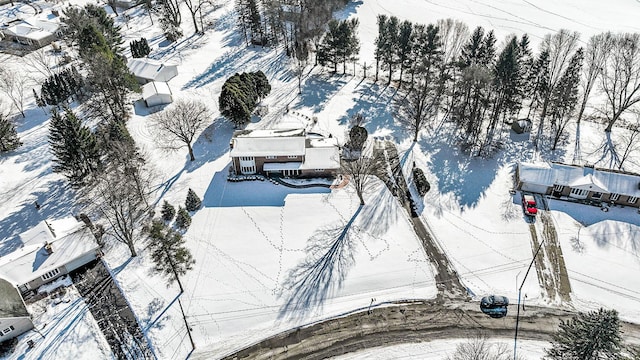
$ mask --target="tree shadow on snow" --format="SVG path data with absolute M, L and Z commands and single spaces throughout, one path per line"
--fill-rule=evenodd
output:
M 0 244 L 0 257 L 12 252 L 24 245 L 19 235 L 35 226 L 42 220 L 60 218 L 65 216 L 72 215 L 75 193 L 63 179 L 48 182 L 44 187 L 39 189 L 31 194 L 30 200 L 23 202 L 19 209 L 0 220 L 0 239 L 4 239 Z M 40 208 L 36 209 L 34 201 L 38 201 Z
M 316 113 L 322 110 L 326 103 L 347 84 L 351 77 L 339 75 L 331 76 L 321 75 L 317 74 L 309 77 L 303 84 L 302 93 L 299 95 L 300 99 L 298 103 L 299 106 L 309 108 Z
M 303 319 L 309 315 L 321 312 L 325 301 L 333 292 L 341 287 L 349 270 L 354 264 L 355 243 L 354 232 L 350 230 L 354 221 L 362 209 L 361 205 L 351 218 L 346 224 L 332 225 L 316 231 L 307 242 L 305 259 L 297 266 L 290 270 L 283 284 L 283 290 L 280 296 L 287 296 L 287 300 L 279 310 L 279 319 Z

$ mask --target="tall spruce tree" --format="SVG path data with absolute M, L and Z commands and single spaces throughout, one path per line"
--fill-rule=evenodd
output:
M 261 71 L 249 73 L 236 74 L 226 80 L 223 85 L 221 93 L 218 100 L 222 115 L 231 121 L 237 127 L 249 122 L 253 111 L 259 101 L 270 93 L 271 87 L 265 74 Z
M 412 50 L 412 36 L 413 24 L 409 21 L 404 20 L 400 25 L 398 36 L 398 62 L 400 66 L 400 74 L 399 76 L 400 86 L 402 86 L 404 70 L 410 66 L 412 60 L 410 55 Z
M 375 81 L 378 81 L 380 65 L 382 61 L 384 64 L 385 50 L 387 42 L 387 24 L 388 18 L 385 14 L 380 14 L 377 18 L 378 31 L 378 35 L 375 40 L 375 56 L 376 62 L 375 77 Z
M 173 219 L 176 213 L 175 207 L 171 205 L 168 201 L 164 200 L 161 210 L 161 216 L 164 221 L 169 222 Z
M 337 65 L 343 63 L 343 73 L 346 73 L 346 63 L 355 59 L 355 55 L 359 52 L 360 47 L 357 35 L 358 20 L 354 18 L 350 20 L 331 20 L 328 25 L 328 29 L 318 51 L 318 60 L 321 65 L 329 64 L 333 67 L 333 71 L 337 73 Z
M 200 208 L 202 204 L 201 200 L 194 191 L 190 188 L 188 190 L 187 196 L 185 200 L 185 206 L 186 210 L 192 212 L 196 211 Z
M 158 220 L 154 220 L 151 227 L 149 235 L 150 239 L 151 254 L 155 270 L 165 276 L 169 284 L 177 281 L 181 294 L 185 291 L 179 277 L 185 275 L 187 271 L 192 269 L 195 262 L 191 253 L 185 246 L 185 241 L 181 234 L 173 229 L 167 228 L 163 222 Z
M 0 113 L 0 152 L 6 152 L 14 150 L 21 146 L 22 144 L 20 141 L 16 131 L 15 126 L 5 115 Z
M 605 310 L 601 308 L 597 311 L 579 314 L 568 321 L 561 321 L 559 329 L 552 337 L 552 347 L 546 350 L 547 356 L 551 359 L 576 359 L 585 360 L 620 359 L 622 338 L 621 337 L 621 325 L 619 321 L 617 310 Z
M 63 173 L 73 186 L 83 185 L 88 175 L 98 170 L 100 162 L 100 152 L 98 146 L 96 137 L 87 126 L 82 125 L 81 120 L 74 114 L 72 110 L 68 109 L 62 114 L 53 109 L 50 126 L 49 144 L 54 157 L 53 171 Z

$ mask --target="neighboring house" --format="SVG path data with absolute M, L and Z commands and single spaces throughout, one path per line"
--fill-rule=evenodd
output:
M 34 327 L 32 321 L 22 297 L 20 293 L 16 287 L 6 280 L 0 278 L 0 343 L 9 340 L 18 336 Z
M 556 163 L 519 163 L 516 170 L 516 189 L 560 197 L 565 197 L 582 200 L 600 201 L 629 206 L 640 207 L 640 175 L 605 169 Z
M 24 45 L 34 46 L 38 48 L 48 45 L 58 37 L 60 30 L 60 23 L 57 16 L 51 13 L 43 17 L 41 16 L 18 20 L 8 24 L 8 26 L 2 29 L 4 40 L 14 41 Z
M 171 90 L 166 82 L 151 82 L 142 86 L 142 96 L 145 103 L 147 107 L 150 107 L 172 103 L 173 100 Z
M 100 249 L 90 228 L 84 223 L 73 217 L 69 217 L 56 221 L 43 221 L 33 228 L 19 235 L 24 246 L 0 258 L 0 276 L 13 284 L 24 294 L 58 278 L 98 258 L 101 254 Z
M 178 75 L 177 65 L 160 63 L 146 58 L 136 58 L 128 60 L 128 67 L 130 71 L 135 77 L 140 84 L 144 84 L 152 82 L 166 82 Z
M 316 133 L 308 133 L 303 129 L 272 129 L 268 130 L 239 130 L 234 133 L 230 145 L 231 149 L 230 153 L 234 173 L 244 175 L 253 174 L 276 175 L 288 177 L 314 177 L 335 176 L 340 167 L 339 148 L 335 138 L 328 138 Z

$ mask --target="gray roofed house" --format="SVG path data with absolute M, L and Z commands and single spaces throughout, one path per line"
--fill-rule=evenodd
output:
M 569 199 L 585 200 L 640 207 L 640 175 L 607 169 L 557 163 L 523 163 L 518 164 L 516 172 L 516 185 L 519 190 L 550 195 L 560 198 L 565 197 Z
M 0 343 L 12 339 L 33 328 L 33 324 L 21 295 L 17 288 L 12 284 L 6 280 L 0 278 Z

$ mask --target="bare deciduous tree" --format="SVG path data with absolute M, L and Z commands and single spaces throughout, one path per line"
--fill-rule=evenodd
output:
M 489 343 L 487 337 L 481 334 L 469 339 L 465 342 L 458 345 L 454 353 L 446 358 L 448 360 L 509 360 L 514 358 L 513 352 L 509 350 L 505 344 L 493 344 Z M 522 358 L 518 357 L 516 358 L 519 360 Z
M 19 111 L 23 118 L 25 117 L 24 108 L 24 103 L 31 83 L 24 72 L 0 68 L 0 91 L 6 95 L 11 101 L 14 107 Z
M 594 86 L 604 64 L 605 59 L 611 48 L 613 35 L 609 32 L 593 35 L 589 40 L 585 53 L 583 76 L 581 84 L 582 90 L 582 98 L 579 111 L 578 112 L 576 122 L 580 123 L 582 117 L 587 104 L 589 96 Z
M 191 16 L 194 26 L 195 30 L 194 30 L 196 34 L 204 32 L 204 28 L 202 22 L 202 10 L 204 5 L 210 4 L 210 1 L 206 0 L 182 0 L 187 7 Z M 200 14 L 201 24 L 201 28 L 198 27 L 197 16 L 199 12 Z
M 192 145 L 195 136 L 206 127 L 210 119 L 210 113 L 207 107 L 203 102 L 196 100 L 178 100 L 173 106 L 165 110 L 152 115 L 153 127 L 158 139 L 162 146 L 169 149 L 175 150 L 187 146 L 191 162 L 195 160 Z
M 618 155 L 618 170 L 622 170 L 625 163 L 628 159 L 639 152 L 640 152 L 640 113 L 636 111 L 635 114 L 635 122 L 627 126 L 626 130 L 622 132 L 618 138 L 617 147 L 622 151 L 615 151 Z
M 351 185 L 353 186 L 360 201 L 360 205 L 365 205 L 364 194 L 370 190 L 375 183 L 375 177 L 384 167 L 384 162 L 382 157 L 371 150 L 370 146 L 365 145 L 365 149 L 362 151 L 362 155 L 356 159 L 343 159 L 341 162 L 341 167 L 340 171 L 342 175 L 348 177 Z
M 607 122 L 606 132 L 610 132 L 613 126 L 623 113 L 632 106 L 640 101 L 640 34 L 634 33 L 614 34 L 611 48 L 606 57 L 602 69 L 601 84 L 601 88 L 606 97 L 606 107 L 605 114 Z
M 23 57 L 23 60 L 27 66 L 28 66 L 33 70 L 41 75 L 46 78 L 54 75 L 53 68 L 56 64 L 55 61 L 55 57 L 50 52 L 50 50 L 46 50 L 46 48 L 41 48 L 34 51 Z

